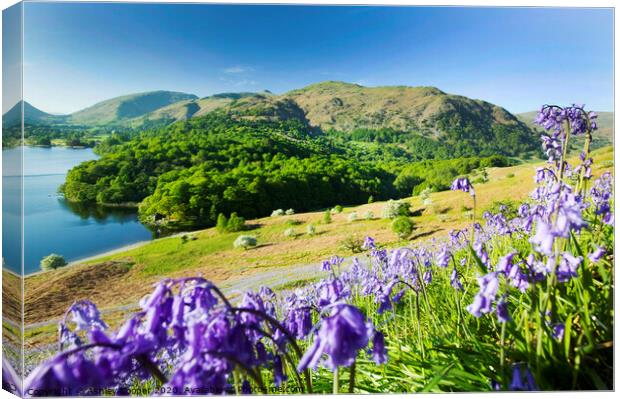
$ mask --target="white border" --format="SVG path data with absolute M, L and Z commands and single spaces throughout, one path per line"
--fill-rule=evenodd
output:
M 585 7 L 589 8 L 598 7 L 614 8 L 614 23 L 616 2 L 612 0 L 522 0 L 518 1 L 508 0 L 504 1 L 480 0 L 475 1 L 459 0 L 440 1 L 434 0 L 417 1 L 413 0 L 364 1 L 346 0 L 272 0 L 268 1 L 254 0 L 233 1 L 229 0 L 221 0 L 217 1 L 209 0 L 200 1 L 184 0 L 135 0 L 126 2 L 139 3 L 194 3 L 217 4 L 290 4 L 323 5 L 354 5 L 435 6 L 471 6 L 494 7 Z M 547 393 L 470 393 L 458 394 L 462 398 L 477 398 L 482 396 L 489 397 L 516 398 L 525 395 L 532 397 L 544 396 L 545 398 L 568 397 L 577 399 L 586 398 L 594 394 L 601 398 L 615 397 L 615 392 L 605 392 L 572 391 L 564 393 L 555 392 Z M 618 43 L 618 31 L 614 29 L 614 113 L 615 111 L 615 95 L 618 91 L 618 83 L 615 77 L 618 64 L 615 44 Z M 410 395 L 400 394 L 378 394 L 371 397 L 384 398 L 406 398 Z M 0 0 L 2 10 L 20 2 L 15 0 Z M 618 118 L 614 120 L 614 143 L 616 143 L 620 131 Z M 619 365 L 615 364 L 614 376 L 616 385 L 619 381 Z M 0 399 L 15 397 L 4 391 L 0 391 Z M 614 172 L 615 188 L 619 187 L 620 178 Z M 89 2 L 110 3 L 121 3 L 125 1 L 95 1 Z M 618 303 L 619 290 L 616 290 L 614 304 Z M 352 398 L 360 395 L 339 395 L 344 398 Z M 613 335 L 618 336 L 618 327 L 616 323 Z M 618 254 L 618 245 L 616 239 L 614 252 Z M 264 396 L 268 398 L 281 398 L 282 394 L 277 396 Z M 65 0 L 60 2 L 81 2 L 77 0 Z M 32 3 L 38 0 L 25 0 Z M 617 354 L 617 345 L 613 353 Z M 614 146 L 614 160 L 615 158 L 615 144 Z M 1 41 L 1 28 L 0 30 L 0 43 Z M 617 205 L 614 213 L 617 213 Z

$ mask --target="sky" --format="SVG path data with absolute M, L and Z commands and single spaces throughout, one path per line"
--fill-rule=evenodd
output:
M 393 85 L 434 86 L 446 92 L 489 101 L 516 113 L 533 110 L 545 103 L 570 104 L 577 101 L 599 111 L 613 111 L 613 14 L 611 9 L 525 8 L 257 6 L 162 4 L 26 3 L 24 14 L 24 99 L 35 106 L 49 113 L 70 113 L 115 96 L 154 90 L 174 90 L 205 96 L 222 92 L 261 91 L 266 89 L 278 94 L 319 81 L 338 80 L 369 86 Z

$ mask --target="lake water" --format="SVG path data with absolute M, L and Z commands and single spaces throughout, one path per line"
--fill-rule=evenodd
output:
M 91 149 L 74 149 L 59 147 L 44 148 L 32 147 L 23 147 L 24 178 L 23 182 L 24 210 L 24 273 L 28 274 L 39 271 L 39 261 L 51 253 L 61 254 L 69 262 L 94 255 L 137 242 L 152 239 L 152 233 L 140 223 L 134 210 L 88 206 L 70 203 L 57 194 L 58 187 L 63 183 L 68 170 L 82 162 L 98 158 Z M 20 202 L 20 184 L 19 169 L 14 166 L 19 165 L 21 158 L 21 148 L 3 150 L 3 255 L 5 266 L 14 271 L 20 271 L 19 239 L 21 227 L 19 215 L 21 211 Z

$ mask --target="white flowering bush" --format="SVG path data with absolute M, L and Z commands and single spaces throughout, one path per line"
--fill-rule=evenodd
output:
M 393 219 L 399 216 L 409 216 L 409 212 L 410 204 L 404 201 L 389 200 L 384 206 L 382 216 L 386 219 Z
M 234 248 L 240 248 L 247 249 L 251 247 L 255 247 L 257 244 L 257 238 L 253 236 L 247 235 L 239 235 L 233 244 Z

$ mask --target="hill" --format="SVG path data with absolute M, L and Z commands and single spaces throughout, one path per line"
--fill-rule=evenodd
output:
M 30 103 L 23 101 L 24 120 L 24 124 L 43 125 L 61 123 L 65 120 L 65 116 L 49 114 L 33 106 Z M 21 125 L 22 109 L 22 102 L 20 101 L 2 116 L 2 126 L 7 127 L 18 125 Z
M 140 117 L 130 120 L 127 124 L 134 127 L 143 127 L 157 125 L 164 125 L 206 115 L 208 113 L 226 106 L 237 100 L 248 97 L 256 96 L 256 93 L 244 93 L 222 93 L 198 99 L 198 98 L 180 101 L 160 108 Z
M 350 83 L 329 81 L 311 85 L 304 88 L 289 92 L 284 95 L 296 101 L 305 112 L 310 122 L 326 130 L 332 129 L 346 131 L 362 128 L 372 129 L 387 128 L 404 131 L 420 131 L 438 137 L 443 129 L 437 124 L 443 117 L 457 115 L 460 121 L 481 120 L 486 123 L 513 126 L 523 128 L 521 121 L 504 109 L 484 101 L 470 99 L 466 97 L 448 94 L 434 87 L 383 86 L 379 87 L 366 87 Z
M 236 119 L 276 121 L 298 120 L 312 133 L 325 133 L 325 139 L 383 154 L 385 159 L 415 160 L 500 155 L 534 158 L 539 154 L 538 137 L 527 124 L 504 109 L 488 102 L 446 93 L 437 88 L 398 86 L 366 87 L 350 83 L 329 81 L 314 84 L 279 95 L 268 92 L 256 93 L 223 93 L 201 98 L 185 93 L 161 91 L 133 94 L 107 100 L 63 118 L 62 123 L 86 129 L 117 128 L 140 130 L 155 129 L 179 122 L 202 117 L 214 112 Z
M 395 153 L 405 151 L 410 159 L 441 158 L 498 154 L 507 155 L 534 156 L 538 146 L 538 138 L 528 126 L 504 109 L 484 101 L 448 94 L 436 88 L 399 86 L 381 87 L 365 87 L 351 83 L 329 81 L 315 84 L 277 96 L 267 93 L 220 94 L 198 100 L 183 101 L 160 109 L 132 122 L 133 126 L 145 127 L 161 125 L 203 116 L 216 110 L 235 118 L 273 121 L 295 119 L 300 121 L 312 131 L 322 131 L 331 139 L 349 142 L 358 142 L 366 146 L 370 143 L 381 143 L 385 150 Z
M 192 94 L 178 92 L 164 91 L 153 91 L 122 96 L 103 101 L 85 109 L 72 114 L 68 118 L 68 122 L 74 124 L 96 126 L 115 124 L 121 124 L 129 120 L 140 117 L 167 106 L 184 101 L 197 99 L 198 97 Z

